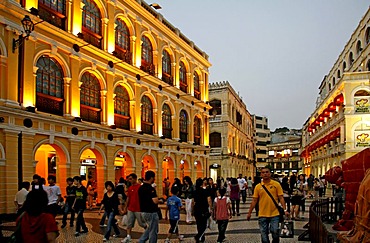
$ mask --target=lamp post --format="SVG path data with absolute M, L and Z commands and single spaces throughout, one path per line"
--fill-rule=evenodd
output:
M 34 30 L 34 25 L 35 25 L 31 19 L 28 15 L 25 15 L 25 16 L 21 21 L 24 31 L 26 35 L 24 37 L 22 32 L 22 34 L 21 34 L 17 40 L 16 41 L 13 37 L 13 44 L 12 49 L 13 53 L 14 53 L 16 49 L 20 47 L 23 43 L 25 39 L 29 39 L 28 38 L 33 30 Z

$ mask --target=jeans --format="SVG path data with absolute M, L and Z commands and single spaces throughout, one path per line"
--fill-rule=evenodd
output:
M 192 210 L 192 203 L 193 199 L 186 198 L 185 201 L 186 218 L 186 222 L 189 223 L 193 221 Z
M 261 233 L 261 239 L 262 243 L 270 243 L 269 238 L 269 232 L 271 232 L 272 236 L 272 243 L 279 243 L 279 216 L 274 216 L 276 217 L 261 217 L 258 219 L 260 231 Z
M 120 232 L 116 223 L 116 221 L 115 216 L 116 216 L 114 212 L 113 211 L 111 212 L 105 212 L 105 213 L 108 217 L 108 223 L 106 231 L 104 238 L 109 239 L 112 227 L 113 227 L 115 234 L 118 235 L 120 234 Z
M 76 232 L 80 232 L 82 226 L 83 231 L 88 231 L 88 230 L 85 223 L 84 216 L 83 218 L 84 209 L 79 209 L 78 211 L 77 209 L 77 213 L 76 228 Z
M 225 238 L 225 234 L 228 223 L 229 220 L 217 220 L 218 228 L 218 233 L 219 231 L 218 235 L 217 242 L 222 242 Z
M 231 199 L 232 205 L 232 210 L 234 217 L 235 215 L 235 204 L 236 206 L 236 213 L 239 214 L 239 211 L 240 199 Z
M 62 221 L 62 224 L 65 225 L 67 224 L 67 218 L 68 212 L 71 212 L 70 223 L 71 226 L 73 226 L 73 224 L 75 216 L 75 212 L 72 208 L 72 206 L 67 203 L 66 202 L 64 209 Z
M 197 235 L 195 237 L 196 242 L 205 242 L 205 232 L 207 227 L 207 223 L 208 217 L 203 216 L 199 215 L 197 215 L 195 216 L 197 228 Z
M 100 221 L 100 225 L 104 225 L 105 223 L 106 217 L 108 216 L 106 211 L 104 211 L 104 213 Z
M 242 190 L 240 190 L 240 192 L 242 199 L 243 203 L 247 202 L 246 201 L 246 189 Z
M 157 212 L 151 213 L 142 212 L 142 217 L 144 224 L 147 224 L 148 226 L 142 235 L 139 240 L 139 243 L 145 243 L 148 239 L 149 241 L 149 243 L 157 243 L 158 234 L 158 230 L 159 218 Z

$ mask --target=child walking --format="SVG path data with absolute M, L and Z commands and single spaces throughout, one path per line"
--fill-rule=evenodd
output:
M 217 221 L 218 227 L 218 236 L 217 243 L 222 243 L 225 238 L 225 234 L 229 219 L 231 219 L 232 215 L 231 202 L 229 198 L 225 196 L 226 190 L 226 188 L 222 188 L 218 190 L 218 196 L 215 198 L 214 203 L 214 209 L 213 216 L 216 221 Z
M 167 220 L 167 213 L 169 210 L 169 215 L 170 227 L 169 232 L 165 241 L 165 243 L 170 243 L 170 239 L 172 235 L 172 234 L 176 234 L 178 238 L 181 241 L 183 239 L 183 235 L 179 235 L 178 227 L 178 223 L 180 219 L 180 211 L 183 207 L 180 198 L 178 198 L 179 188 L 177 187 L 173 187 L 172 186 L 171 191 L 172 196 L 167 199 L 167 207 L 165 213 L 165 220 Z

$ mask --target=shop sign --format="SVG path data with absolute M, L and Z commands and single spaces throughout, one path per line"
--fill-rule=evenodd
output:
M 81 164 L 87 166 L 95 166 L 96 164 L 96 160 L 94 159 L 83 159 L 82 161 L 81 159 Z
M 370 97 L 368 96 L 363 96 L 361 97 L 356 97 L 354 98 L 355 108 L 355 112 L 362 113 L 369 113 Z
M 355 131 L 355 147 L 369 147 L 370 145 L 370 131 Z

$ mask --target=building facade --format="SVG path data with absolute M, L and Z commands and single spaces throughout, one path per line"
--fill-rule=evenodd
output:
M 36 0 L 24 0 L 20 2 L 5 0 L 0 3 L 0 195 L 0 213 L 14 212 L 13 198 L 22 179 L 30 181 L 35 173 L 45 177 L 52 174 L 56 175 L 58 184 L 64 189 L 66 178 L 77 175 L 92 176 L 97 182 L 98 199 L 102 199 L 105 180 L 115 181 L 134 172 L 140 177 L 148 170 L 155 171 L 159 194 L 161 194 L 163 178 L 169 177 L 170 181 L 187 175 L 193 178 L 206 176 L 209 154 L 209 136 L 208 69 L 211 65 L 206 54 L 182 33 L 142 0 L 116 0 L 112 1 L 90 0 L 58 0 L 54 1 Z
M 248 176 L 253 176 L 255 172 L 253 164 L 253 155 L 254 151 L 253 136 L 253 122 L 252 117 L 248 111 L 246 106 L 241 97 L 237 94 L 228 81 L 209 83 L 209 98 L 212 109 L 210 111 L 210 149 L 211 147 L 209 162 L 210 176 L 215 179 L 217 176 L 228 177 L 237 177 L 239 173 Z
M 268 126 L 268 119 L 269 118 L 256 115 L 253 115 L 254 135 L 254 142 L 256 153 L 255 151 L 256 171 L 258 174 L 258 171 L 267 165 L 268 153 L 267 145 L 270 144 L 271 138 L 270 130 Z
M 271 134 L 271 143 L 267 146 L 268 152 L 268 156 L 267 163 L 271 166 L 272 170 L 275 174 L 288 176 L 294 173 L 303 173 L 301 159 L 300 155 L 301 141 L 301 132 L 294 129 L 283 132 L 275 132 Z
M 301 155 L 304 159 L 304 167 L 306 175 L 312 173 L 315 176 L 323 175 L 327 170 L 336 165 L 341 166 L 341 161 L 348 158 L 364 149 L 370 146 L 370 112 L 369 108 L 370 98 L 370 90 L 369 86 L 370 72 L 370 10 L 368 9 L 366 13 L 360 21 L 343 50 L 329 72 L 323 79 L 320 85 L 318 98 L 316 103 L 316 107 L 314 111 L 303 126 L 302 143 L 303 150 Z

